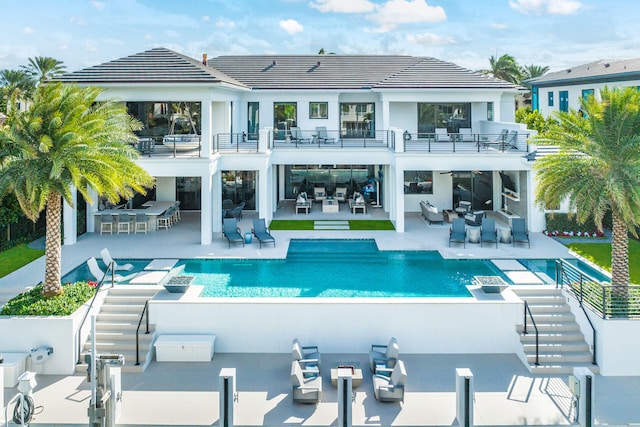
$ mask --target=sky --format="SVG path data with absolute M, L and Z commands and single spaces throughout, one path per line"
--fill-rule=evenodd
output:
M 47 56 L 63 61 L 67 71 L 74 71 L 157 47 L 164 47 L 199 60 L 205 52 L 208 56 L 260 54 L 317 54 L 321 48 L 327 53 L 346 54 L 397 54 L 435 57 L 474 70 L 489 68 L 489 57 L 510 54 L 522 65 L 547 65 L 554 71 L 602 59 L 628 59 L 640 56 L 640 27 L 637 23 L 640 12 L 640 1 L 636 0 L 170 0 L 0 0 L 0 10 L 3 16 L 0 28 L 0 69 L 16 69 L 28 63 L 28 58 Z

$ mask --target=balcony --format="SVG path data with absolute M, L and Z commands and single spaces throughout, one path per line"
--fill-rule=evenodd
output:
M 412 133 L 406 132 L 403 134 L 404 144 L 404 152 L 452 153 L 468 153 L 472 152 L 479 153 L 529 153 L 529 133 L 512 131 L 507 133 L 494 134 L 482 133 Z

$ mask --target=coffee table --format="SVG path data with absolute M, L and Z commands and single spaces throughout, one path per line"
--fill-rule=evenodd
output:
M 323 213 L 338 213 L 339 211 L 339 203 L 337 200 L 331 199 L 325 199 L 323 200 L 322 201 L 322 209 Z
M 358 387 L 362 384 L 363 380 L 363 373 L 359 362 L 341 362 L 332 365 L 330 371 L 331 383 L 333 386 L 337 386 L 338 374 L 338 368 L 352 368 L 352 388 Z

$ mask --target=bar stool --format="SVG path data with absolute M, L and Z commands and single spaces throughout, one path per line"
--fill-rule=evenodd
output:
M 171 227 L 171 214 L 169 210 L 166 210 L 162 215 L 157 218 L 157 227 L 158 229 L 162 228 L 167 229 Z
M 100 234 L 104 234 L 102 233 L 107 232 L 112 235 L 113 229 L 113 222 L 114 224 L 113 216 L 109 214 L 102 214 L 101 217 L 101 221 Z
M 130 233 L 130 219 L 129 214 L 121 213 L 119 214 L 118 215 L 118 234 L 123 233 L 131 234 Z
M 135 216 L 135 221 L 134 230 L 136 235 L 138 232 L 142 232 L 146 234 L 148 230 L 148 218 L 146 214 L 142 213 L 137 213 Z

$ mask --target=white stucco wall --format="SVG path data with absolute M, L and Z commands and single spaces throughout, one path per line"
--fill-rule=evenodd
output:
M 183 295 L 184 302 L 169 301 L 171 294 L 159 294 L 150 304 L 150 321 L 155 324 L 158 334 L 178 333 L 216 334 L 216 352 L 289 353 L 292 339 L 297 336 L 302 342 L 320 346 L 324 353 L 366 353 L 372 343 L 386 343 L 392 335 L 399 340 L 401 353 L 515 353 L 520 344 L 514 327 L 521 319 L 522 302 L 509 290 L 494 300 L 477 301 L 473 298 L 346 299 L 249 299 L 191 298 Z

